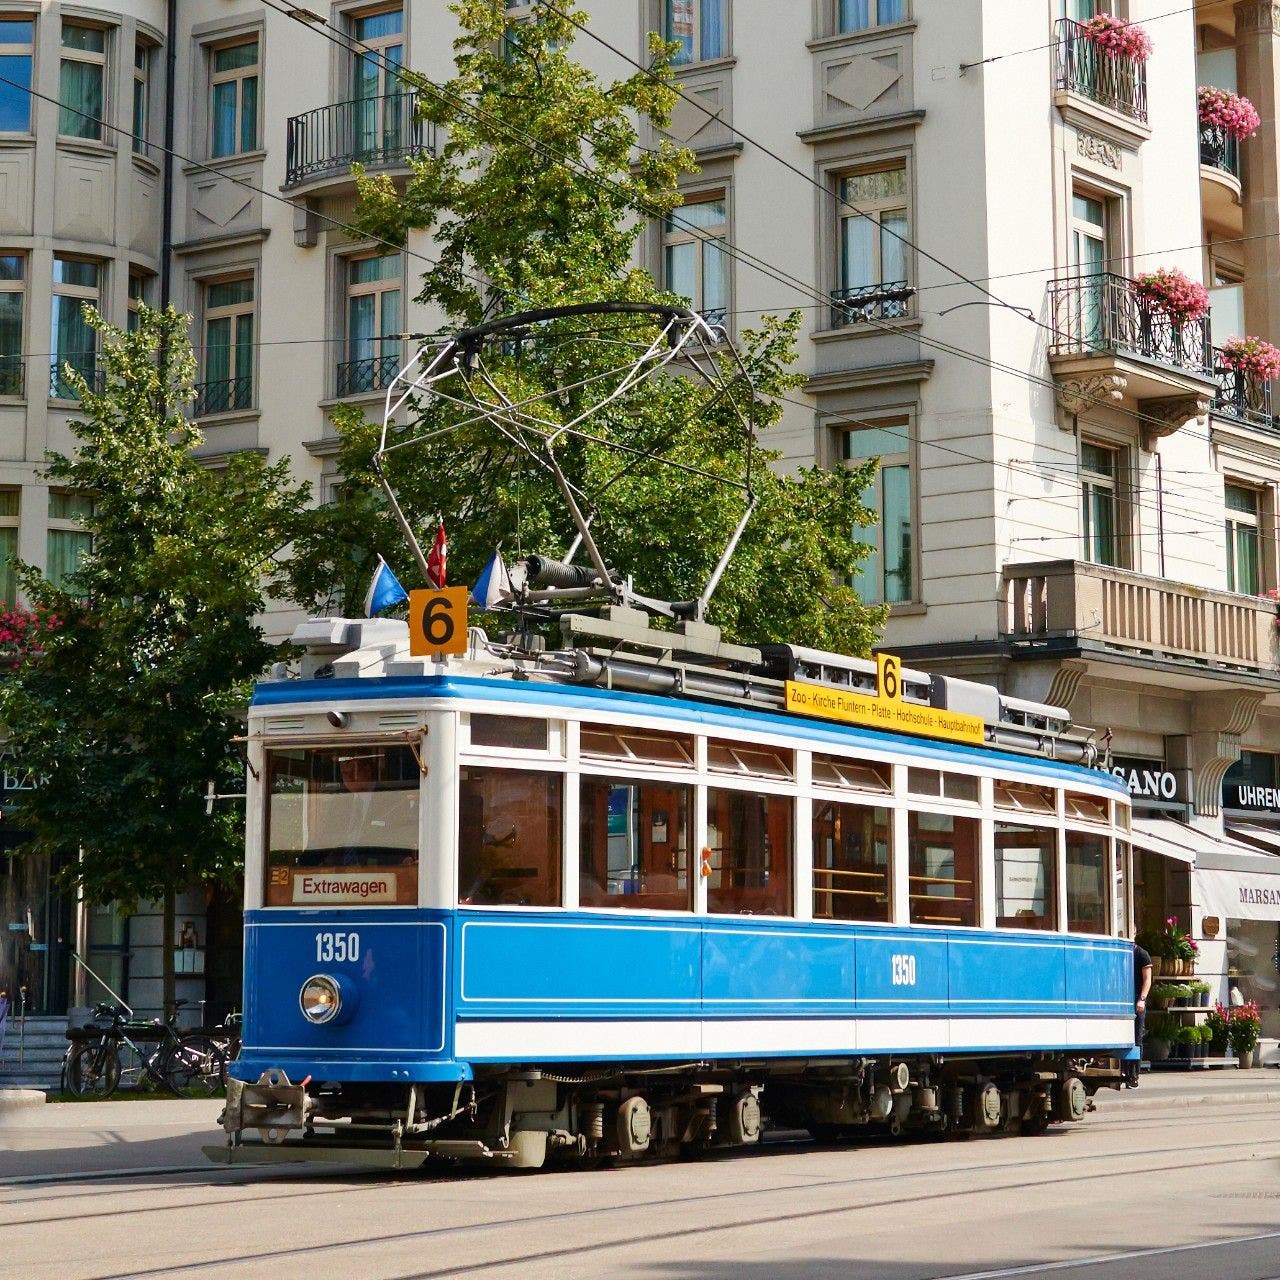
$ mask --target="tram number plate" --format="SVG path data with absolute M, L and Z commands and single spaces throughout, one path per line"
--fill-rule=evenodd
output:
M 891 959 L 891 977 L 892 985 L 899 986 L 914 986 L 916 982 L 916 958 L 914 954 L 892 954 Z
M 358 932 L 318 932 L 316 936 L 316 961 L 322 963 L 341 962 L 355 962 L 360 956 L 360 940 Z
M 438 654 L 465 655 L 468 645 L 467 587 L 453 587 L 437 591 L 417 590 L 409 592 L 409 632 L 411 656 L 430 656 Z

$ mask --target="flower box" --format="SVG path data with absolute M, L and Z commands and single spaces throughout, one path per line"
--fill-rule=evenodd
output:
M 1153 47 L 1150 38 L 1142 27 L 1109 14 L 1099 14 L 1080 25 L 1080 35 L 1099 49 L 1114 56 L 1128 59 L 1139 64 L 1145 63 L 1151 54 Z
M 1261 124 L 1259 113 L 1249 99 L 1212 86 L 1200 86 L 1197 92 L 1197 101 L 1199 120 L 1202 125 L 1217 130 L 1238 141 L 1254 135 Z
M 1160 270 L 1140 275 L 1136 278 L 1134 287 L 1137 297 L 1178 324 L 1187 324 L 1199 321 L 1209 313 L 1210 297 L 1204 286 L 1176 268 Z

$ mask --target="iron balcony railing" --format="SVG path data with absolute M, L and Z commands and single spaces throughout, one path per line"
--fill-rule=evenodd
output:
M 400 163 L 435 149 L 435 126 L 417 117 L 417 94 L 407 92 L 328 105 L 287 119 L 285 187 L 291 187 L 314 178 L 349 172 L 353 164 L 372 166 Z
M 1083 33 L 1082 24 L 1066 18 L 1057 21 L 1056 68 L 1058 88 L 1073 92 L 1144 123 L 1148 120 L 1146 63 L 1103 50 Z
M 199 418 L 215 414 L 247 410 L 253 407 L 253 375 L 242 376 L 204 381 L 195 385 L 193 416 Z
M 384 390 L 390 386 L 400 366 L 400 355 L 384 355 L 338 363 L 336 393 L 339 398 L 359 394 Z
M 832 327 L 837 328 L 864 321 L 897 319 L 909 315 L 910 299 L 914 292 L 904 280 L 832 290 Z
M 1213 413 L 1269 429 L 1275 429 L 1277 425 L 1272 408 L 1272 384 L 1267 380 L 1231 367 L 1222 361 L 1220 349 L 1214 348 L 1214 374 L 1218 384 L 1218 392 L 1213 401 Z
M 1192 321 L 1178 321 L 1137 293 L 1136 281 L 1110 273 L 1098 273 L 1050 282 L 1049 289 L 1050 307 L 1055 335 L 1049 354 L 1056 356 L 1084 355 L 1100 351 L 1128 354 L 1206 376 L 1212 376 L 1214 363 L 1208 316 Z
M 1202 122 L 1200 126 L 1200 161 L 1202 165 L 1224 171 L 1237 179 L 1241 177 L 1239 140 L 1219 127 L 1206 124 Z
M 97 365 L 95 353 L 75 353 L 64 355 L 60 360 L 52 362 L 50 369 L 49 395 L 51 399 L 79 400 L 79 393 L 67 375 L 68 366 L 84 378 L 92 390 L 99 393 L 105 389 L 105 370 Z

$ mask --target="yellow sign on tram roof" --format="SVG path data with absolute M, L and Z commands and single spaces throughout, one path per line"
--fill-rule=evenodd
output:
M 785 687 L 787 711 L 883 730 L 909 733 L 977 745 L 984 743 L 984 723 L 981 717 L 913 704 L 894 697 L 861 695 L 827 686 L 788 680 Z

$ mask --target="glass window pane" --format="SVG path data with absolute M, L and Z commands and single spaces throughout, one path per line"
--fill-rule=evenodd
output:
M 841 219 L 841 288 L 846 289 L 864 288 L 879 283 L 879 275 L 875 259 L 875 247 L 878 228 L 874 220 L 861 217 L 847 217 Z
M 63 284 L 96 290 L 99 284 L 99 264 L 81 259 L 55 257 L 53 276 L 54 284 Z
M 872 25 L 872 8 L 873 0 L 840 0 L 839 9 L 839 31 L 862 30 Z
M 367 294 L 349 299 L 348 324 L 349 358 L 354 361 L 368 359 L 372 354 L 370 342 L 374 332 L 375 299 L 373 294 Z
M 325 748 L 270 751 L 267 763 L 267 906 L 321 905 L 416 905 L 421 773 L 411 750 L 404 745 L 370 745 L 341 749 Z
M 362 16 L 356 19 L 355 26 L 356 37 L 359 41 L 366 42 L 403 33 L 403 12 L 398 8 L 381 13 Z
M 245 152 L 256 150 L 258 131 L 257 122 L 258 78 L 254 75 L 241 80 L 241 94 L 240 151 Z
M 30 45 L 33 40 L 34 25 L 32 21 L 13 18 L 0 19 L 0 44 L 7 45 Z
M 23 255 L 0 255 L 0 281 L 21 281 L 24 277 L 25 259 Z
M 707 791 L 708 841 L 711 874 L 707 877 L 708 911 L 714 914 L 758 914 L 788 916 L 793 914 L 791 895 L 792 804 L 790 797 L 768 796 L 751 792 L 713 788 Z
M 64 22 L 62 26 L 62 44 L 63 48 L 99 53 L 105 53 L 105 29 Z
M 17 582 L 16 569 L 12 559 L 17 556 L 17 541 L 18 529 L 11 527 L 0 527 L 0 603 L 11 608 L 17 600 Z
M 668 246 L 666 253 L 666 286 L 672 292 L 692 302 L 696 301 L 695 282 L 696 258 L 696 247 L 692 242 Z
M 891 603 L 912 600 L 913 583 L 912 566 L 912 535 L 910 469 L 904 466 L 885 467 L 882 472 L 884 501 L 883 520 L 884 560 L 884 601 Z
M 893 913 L 890 886 L 891 813 L 886 808 L 815 801 L 813 824 L 813 914 L 815 918 L 890 922 Z
M 103 69 L 102 64 L 65 60 L 61 63 L 59 132 L 63 135 L 88 139 L 98 139 L 101 135 L 101 120 L 103 109 Z
M 692 910 L 692 878 L 690 874 L 690 813 L 693 789 L 687 786 L 584 776 L 581 782 L 579 896 L 583 907 L 614 907 L 635 909 Z
M 1237 523 L 1234 527 L 1234 583 L 1231 589 L 1248 594 L 1259 594 L 1260 586 L 1259 541 L 1257 529 Z
M 908 428 L 904 425 L 897 427 L 891 427 L 851 430 L 844 433 L 844 458 L 848 460 L 865 460 L 904 453 L 908 446 Z
M 723 227 L 725 220 L 725 200 L 696 200 L 675 210 L 673 221 L 669 224 L 669 229 L 681 230 L 691 227 L 703 229 L 717 229 Z
M 258 45 L 256 40 L 215 50 L 213 64 L 215 72 L 229 71 L 256 65 Z
M 911 923 L 976 927 L 978 895 L 977 873 L 980 823 L 978 819 L 911 811 L 908 820 L 909 844 L 909 895 Z
M 0 76 L 13 83 L 0 82 L 0 132 L 30 132 L 30 94 L 26 91 L 31 85 L 32 58 L 28 55 L 0 55 Z
M 218 282 L 208 286 L 206 305 L 211 309 L 234 305 L 251 303 L 254 298 L 254 282 L 252 276 L 241 279 Z
M 672 60 L 674 65 L 680 65 L 692 62 L 694 58 L 694 0 L 665 0 L 664 39 L 670 42 L 678 42 L 681 46 Z
M 15 292 L 0 293 L 0 355 L 7 357 L 18 357 L 22 350 L 22 334 L 23 294 Z
M 226 317 L 209 320 L 206 324 L 205 379 L 210 382 L 224 381 L 231 376 L 231 319 Z
M 1258 494 L 1256 490 L 1234 485 L 1228 484 L 1224 486 L 1225 504 L 1229 510 L 1247 513 L 1256 517 L 1258 512 Z
M 726 307 L 726 256 L 723 249 L 723 240 L 705 241 L 702 246 L 703 268 L 703 284 L 701 307 L 704 312 L 721 311 Z
M 382 280 L 399 279 L 401 272 L 401 260 L 399 255 L 393 254 L 384 257 L 378 257 L 354 259 L 350 262 L 350 278 L 352 284 L 373 283 Z
M 59 587 L 66 585 L 92 547 L 92 535 L 87 532 L 67 530 L 49 529 L 47 536 L 47 556 L 46 575 L 52 584 Z
M 865 528 L 858 528 L 853 531 L 853 541 L 862 543 L 868 549 L 852 577 L 851 584 L 861 600 L 868 603 L 883 604 L 882 560 L 880 550 L 881 525 L 879 517 L 883 506 L 881 489 L 882 473 L 876 475 L 862 496 L 863 503 L 876 518 L 872 525 Z
M 700 56 L 704 61 L 721 57 L 726 53 L 724 37 L 724 16 L 725 0 L 701 0 L 700 14 L 701 20 Z
M 81 494 L 63 490 L 54 490 L 49 492 L 49 515 L 52 520 L 68 520 L 84 523 L 93 517 L 93 505 L 90 499 Z
M 995 825 L 995 882 L 997 927 L 1055 930 L 1056 926 L 1056 833 L 1050 830 L 997 821 Z
M 877 9 L 877 16 L 879 24 L 889 24 L 904 21 L 906 17 L 906 0 L 878 0 Z
M 907 266 L 907 247 L 908 223 L 905 211 L 894 211 L 882 214 L 880 236 L 882 268 L 881 272 L 883 282 L 905 281 L 908 277 Z
M 237 81 L 226 81 L 213 86 L 212 105 L 212 156 L 216 158 L 232 154 L 236 151 L 236 125 Z
M 1077 220 L 1100 228 L 1104 226 L 1105 210 L 1103 201 L 1077 193 L 1073 193 L 1072 200 L 1073 217 Z
M 562 777 L 556 773 L 468 766 L 461 769 L 458 817 L 458 890 L 460 905 L 501 904 L 555 906 L 560 904 Z
M 856 205 L 902 197 L 906 195 L 906 175 L 905 166 L 900 165 L 888 168 L 850 175 L 842 179 L 841 195 L 843 200 Z
M 549 726 L 547 720 L 524 717 L 502 716 L 473 713 L 470 718 L 470 742 L 473 747 L 492 747 L 547 752 L 549 744 Z
M 1117 563 L 1114 495 L 1112 491 L 1094 486 L 1086 486 L 1085 490 L 1088 506 L 1086 515 L 1088 530 L 1086 550 L 1088 559 L 1094 563 L 1114 567 Z
M 1081 445 L 1081 462 L 1082 468 L 1094 474 L 1115 478 L 1115 451 L 1086 442 Z
M 1067 926 L 1070 931 L 1104 934 L 1108 932 L 1107 885 L 1107 841 L 1103 836 L 1068 830 L 1066 838 Z

